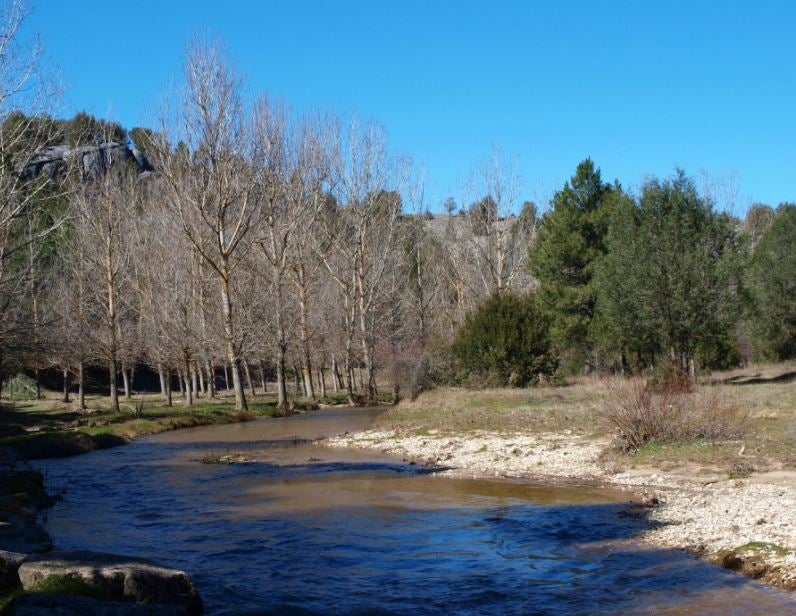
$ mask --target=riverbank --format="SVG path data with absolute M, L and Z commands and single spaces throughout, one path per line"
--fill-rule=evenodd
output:
M 248 412 L 236 411 L 231 397 L 221 394 L 212 399 L 198 398 L 192 406 L 185 405 L 184 400 L 175 400 L 173 406 L 165 406 L 161 398 L 153 394 L 139 395 L 135 399 L 122 401 L 118 412 L 110 410 L 107 397 L 88 397 L 86 410 L 81 410 L 56 398 L 51 393 L 48 399 L 16 402 L 4 401 L 0 411 L 0 450 L 11 450 L 18 459 L 28 460 L 76 455 L 99 449 L 122 445 L 137 437 L 183 428 L 241 422 L 282 415 L 273 396 L 262 395 L 250 401 Z M 295 400 L 294 411 L 314 410 L 323 405 L 346 404 L 345 395 L 330 396 L 317 402 L 301 399 Z
M 39 514 L 56 502 L 44 489 L 44 476 L 39 472 L 26 468 L 25 461 L 46 458 L 65 457 L 128 443 L 137 437 L 184 428 L 234 423 L 281 415 L 273 398 L 263 396 L 250 403 L 248 413 L 236 412 L 230 398 L 201 399 L 189 407 L 178 401 L 171 407 L 164 406 L 159 398 L 152 395 L 138 396 L 136 400 L 122 402 L 120 412 L 111 411 L 105 398 L 90 397 L 86 411 L 72 408 L 50 394 L 50 398 L 34 401 L 6 403 L 0 409 L 0 614 L 37 614 L 57 609 L 64 613 L 201 614 L 202 603 L 189 577 L 183 572 L 162 567 L 152 562 L 123 556 L 82 552 L 57 553 L 49 535 L 39 522 Z M 344 403 L 344 396 L 314 402 L 298 400 L 294 408 L 298 412 Z
M 649 507 L 647 518 L 652 522 L 642 539 L 656 545 L 686 549 L 714 562 L 782 588 L 796 590 L 796 387 L 789 364 L 713 376 L 708 386 L 718 396 L 750 408 L 752 425 L 743 441 L 712 443 L 697 441 L 661 446 L 650 444 L 632 455 L 616 450 L 608 428 L 598 418 L 605 394 L 599 381 L 578 380 L 565 387 L 524 390 L 489 390 L 476 392 L 449 388 L 435 390 L 384 413 L 372 430 L 327 439 L 326 445 L 372 449 L 438 468 L 442 474 L 461 476 L 503 476 L 545 481 L 601 482 L 638 492 Z

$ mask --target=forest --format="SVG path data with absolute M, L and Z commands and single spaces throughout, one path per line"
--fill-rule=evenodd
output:
M 796 202 L 787 173 L 792 118 L 769 102 L 793 100 L 778 62 L 788 38 L 784 8 L 700 6 L 691 11 L 693 37 L 654 3 L 567 7 L 554 3 L 342 3 L 338 2 L 162 3 L 155 9 L 51 5 L 35 16 L 22 0 L 0 0 L 0 614 L 367 614 L 796 613 L 796 286 Z M 27 26 L 41 24 L 77 85 L 63 86 L 59 69 Z M 224 36 L 197 35 L 176 50 L 194 26 L 218 23 Z M 494 133 L 532 159 L 527 165 L 506 145 L 486 146 Z M 379 111 L 387 123 L 347 110 L 351 104 Z M 122 115 L 96 110 L 104 98 L 122 106 Z M 753 42 L 736 57 L 738 32 Z M 744 99 L 738 85 L 750 92 L 780 93 Z M 232 58 L 246 58 L 248 75 Z
M 118 411 L 120 396 L 132 397 L 136 370 L 158 375 L 162 397 L 170 406 L 177 390 L 188 405 L 223 388 L 233 390 L 237 410 L 274 382 L 278 408 L 287 413 L 293 396 L 322 397 L 330 390 L 345 393 L 350 403 L 374 403 L 381 391 L 394 401 L 438 384 L 527 386 L 582 372 L 643 373 L 666 367 L 690 375 L 764 359 L 783 360 L 796 355 L 796 204 L 752 204 L 743 220 L 718 207 L 712 195 L 680 169 L 665 178 L 648 178 L 636 192 L 604 179 L 596 162 L 586 157 L 548 203 L 536 204 L 522 196 L 516 162 L 496 148 L 470 175 L 465 200 L 450 198 L 442 205 L 424 203 L 422 175 L 408 156 L 391 150 L 385 129 L 374 121 L 320 111 L 300 114 L 264 93 L 252 101 L 218 43 L 197 42 L 187 51 L 182 79 L 151 126 L 130 128 L 83 112 L 67 120 L 51 116 L 52 99 L 34 55 L 13 44 L 2 48 L 0 151 L 0 371 L 7 388 L 20 378 L 32 379 L 39 395 L 42 375 L 58 375 L 66 402 L 75 394 L 82 410 L 89 385 L 105 391 Z M 12 43 L 21 19 L 10 29 Z

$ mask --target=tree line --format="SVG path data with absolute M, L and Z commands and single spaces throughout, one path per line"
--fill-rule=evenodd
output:
M 118 124 L 81 114 L 67 122 L 50 118 L 44 86 L 33 87 L 35 57 L 6 45 L 15 62 L 0 62 L 0 197 L 0 373 L 57 369 L 63 374 L 65 398 L 74 387 L 84 409 L 87 368 L 104 369 L 113 407 L 119 409 L 119 395 L 132 396 L 132 371 L 145 365 L 158 374 L 164 402 L 171 405 L 175 386 L 190 405 L 197 396 L 214 397 L 220 382 L 233 390 L 238 410 L 273 381 L 279 408 L 289 409 L 292 395 L 320 398 L 331 389 L 344 392 L 352 403 L 375 401 L 382 386 L 396 399 L 439 381 L 476 382 L 487 372 L 500 384 L 528 385 L 555 371 L 608 370 L 640 372 L 666 360 L 693 374 L 699 369 L 730 365 L 758 357 L 791 358 L 796 350 L 794 307 L 794 205 L 752 207 L 744 222 L 717 210 L 685 174 L 646 182 L 637 196 L 604 181 L 592 160 L 583 161 L 541 217 L 533 203 L 523 200 L 514 161 L 496 151 L 472 174 L 469 204 L 461 208 L 448 199 L 444 214 L 430 214 L 424 204 L 422 184 L 408 157 L 392 152 L 381 125 L 323 112 L 298 114 L 264 94 L 252 101 L 217 44 L 196 43 L 186 55 L 182 85 L 167 101 L 157 127 L 127 131 Z M 65 144 L 75 147 L 95 146 L 100 162 L 91 172 L 67 151 L 59 173 L 28 173 L 47 148 Z M 137 159 L 117 159 L 109 143 L 132 143 Z M 6 22 L 18 27 L 23 16 L 12 13 Z

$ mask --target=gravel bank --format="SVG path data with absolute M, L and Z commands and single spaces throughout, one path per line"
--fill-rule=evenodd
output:
M 600 455 L 608 444 L 607 440 L 589 440 L 571 433 L 550 433 L 533 435 L 478 432 L 455 436 L 440 434 L 432 430 L 423 435 L 412 435 L 389 431 L 373 430 L 326 439 L 327 446 L 372 449 L 431 466 L 439 466 L 443 475 L 525 477 L 540 480 L 597 480 L 641 492 L 651 506 L 648 513 L 652 525 L 642 538 L 654 545 L 682 548 L 766 582 L 792 590 L 796 589 L 796 473 L 771 473 L 740 480 L 723 477 L 692 477 L 672 474 L 653 469 L 618 472 L 601 464 Z

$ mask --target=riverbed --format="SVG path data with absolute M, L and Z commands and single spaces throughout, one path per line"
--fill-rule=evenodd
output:
M 435 470 L 378 452 L 325 447 L 316 439 L 369 428 L 379 409 L 329 409 L 288 418 L 176 431 L 137 440 L 127 446 L 36 464 L 45 473 L 48 490 L 62 499 L 47 513 L 46 526 L 58 548 L 113 552 L 149 558 L 190 573 L 210 614 L 411 614 L 734 613 L 796 613 L 795 598 L 700 560 L 680 550 L 654 548 L 638 539 L 650 524 L 643 508 L 625 491 L 589 483 L 554 485 L 504 479 L 471 479 L 441 476 Z M 242 464 L 205 464 L 229 454 L 241 454 Z

